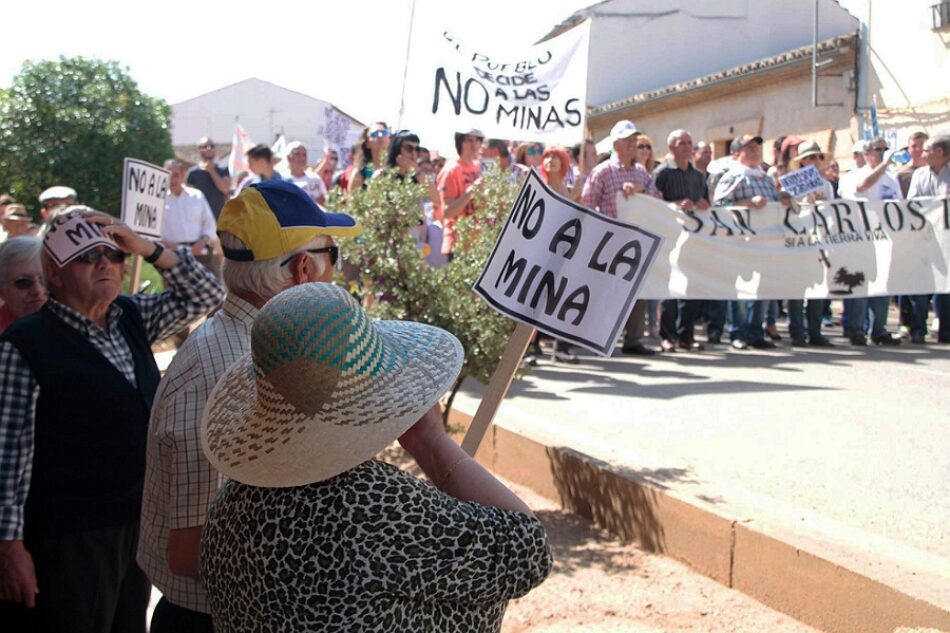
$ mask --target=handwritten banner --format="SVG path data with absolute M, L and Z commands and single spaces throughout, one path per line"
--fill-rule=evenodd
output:
M 707 211 L 684 212 L 644 194 L 626 200 L 617 195 L 619 217 L 665 239 L 642 293 L 644 298 L 735 299 L 842 298 L 950 292 L 950 200 L 926 198 L 872 202 L 835 200 L 795 208 L 773 203 L 761 209 L 717 206 Z
M 137 159 L 125 158 L 123 165 L 122 220 L 138 234 L 145 237 L 160 239 L 166 199 L 169 183 L 169 172 L 159 167 Z
M 413 38 L 404 90 L 405 102 L 402 125 L 417 132 L 425 131 L 427 138 L 451 140 L 455 132 L 473 128 L 479 129 L 490 138 L 529 140 L 568 145 L 580 142 L 583 136 L 586 109 L 589 21 L 557 37 L 525 49 L 508 52 L 484 48 L 461 39 L 448 32 L 423 34 Z
M 501 313 L 602 355 L 609 355 L 632 308 L 660 245 L 658 237 L 638 228 L 596 213 L 553 193 L 533 170 L 525 180 L 491 255 L 473 289 Z
M 789 173 L 779 178 L 782 189 L 794 198 L 797 198 L 816 191 L 823 191 L 826 185 L 824 180 L 814 165 L 809 166 Z

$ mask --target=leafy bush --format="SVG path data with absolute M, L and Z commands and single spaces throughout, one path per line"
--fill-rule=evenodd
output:
M 358 266 L 358 278 L 345 281 L 373 317 L 384 319 L 405 319 L 431 324 L 451 332 L 460 340 L 465 350 L 465 361 L 459 379 L 447 398 L 444 415 L 447 420 L 455 395 L 463 380 L 470 376 L 487 384 L 504 350 L 515 323 L 500 315 L 470 290 L 489 256 L 519 188 L 505 181 L 503 176 L 496 174 L 484 176 L 475 196 L 476 214 L 459 219 L 454 260 L 437 270 L 429 266 L 413 233 L 423 218 L 422 203 L 425 192 L 421 185 L 401 181 L 384 173 L 373 178 L 365 191 L 331 196 L 330 207 L 344 209 L 358 219 L 364 228 L 362 236 L 344 246 L 345 257 Z

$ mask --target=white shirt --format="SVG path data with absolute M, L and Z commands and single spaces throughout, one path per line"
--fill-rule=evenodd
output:
M 286 180 L 296 185 L 302 189 L 317 203 L 326 203 L 327 191 L 325 185 L 321 177 L 306 175 L 297 177 L 290 175 L 286 176 Z
M 845 199 L 874 201 L 898 199 L 903 199 L 901 187 L 894 176 L 885 171 L 871 187 L 862 193 L 857 191 L 857 185 L 867 178 L 874 169 L 869 165 L 850 172 L 839 180 L 839 197 Z
M 162 229 L 162 241 L 176 244 L 185 243 L 191 244 L 205 237 L 214 237 L 216 233 L 216 225 L 214 217 L 205 197 L 201 191 L 195 188 L 183 186 L 181 195 L 175 196 L 170 190 L 166 197 L 166 205 Z
M 915 170 L 912 177 L 908 191 L 908 198 L 917 197 L 950 197 L 950 162 L 947 162 L 940 171 L 935 173 L 928 164 Z

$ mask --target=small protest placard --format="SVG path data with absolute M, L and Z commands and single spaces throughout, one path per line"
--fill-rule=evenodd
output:
M 77 256 L 91 248 L 101 245 L 117 250 L 121 250 L 114 240 L 102 233 L 100 226 L 86 221 L 80 213 L 72 213 L 59 216 L 53 220 L 44 240 L 44 246 L 47 252 L 58 267 L 63 267 Z
M 137 159 L 125 158 L 123 163 L 122 220 L 140 236 L 156 239 L 160 239 L 166 199 L 169 183 L 169 171 Z
M 789 173 L 779 178 L 782 189 L 795 198 L 817 191 L 822 191 L 825 187 L 825 182 L 814 165 L 809 166 Z
M 624 222 L 601 215 L 556 194 L 532 171 L 525 180 L 491 255 L 474 287 L 476 292 L 503 314 L 602 355 L 610 354 L 659 249 L 661 238 Z

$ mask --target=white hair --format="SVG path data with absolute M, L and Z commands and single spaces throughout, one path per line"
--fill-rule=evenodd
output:
M 676 129 L 669 133 L 667 139 L 667 143 L 668 147 L 672 147 L 675 141 L 680 137 L 684 135 L 691 136 L 687 130 L 683 129 Z
M 20 264 L 27 263 L 39 258 L 42 246 L 42 242 L 37 238 L 29 236 L 19 236 L 8 239 L 0 245 L 0 282 L 5 281 L 6 275 L 10 267 Z
M 330 245 L 330 237 L 319 236 L 295 250 L 267 260 L 246 262 L 232 260 L 225 258 L 222 269 L 222 278 L 228 291 L 246 293 L 267 299 L 294 285 L 291 267 L 281 263 L 309 249 L 324 247 Z M 222 246 L 227 249 L 241 250 L 246 248 L 245 244 L 231 233 L 221 232 L 219 236 Z M 318 276 L 322 276 L 327 269 L 327 258 L 320 257 L 312 259 L 317 269 Z

